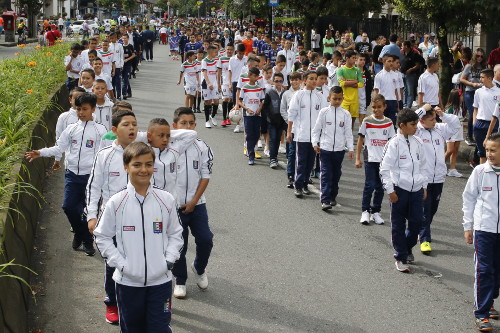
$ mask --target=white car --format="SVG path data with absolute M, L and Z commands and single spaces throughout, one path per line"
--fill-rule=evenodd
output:
M 70 26 L 70 27 L 75 34 L 81 34 L 83 33 L 82 28 L 83 30 L 83 25 L 84 21 L 82 20 L 78 20 L 80 21 L 74 21 Z M 87 21 L 90 31 L 89 33 L 91 33 L 95 30 L 99 29 L 99 25 L 94 21 L 93 20 L 89 20 Z

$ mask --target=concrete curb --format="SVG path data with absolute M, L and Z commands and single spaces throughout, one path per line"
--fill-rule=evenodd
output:
M 37 220 L 43 199 L 41 193 L 46 175 L 46 170 L 50 164 L 49 159 L 38 159 L 32 163 L 21 161 L 12 168 L 11 193 L 2 198 L 1 203 L 3 207 L 9 206 L 10 210 L 3 210 L 0 214 L 0 264 L 7 263 L 14 259 L 16 264 L 29 268 L 36 230 Z M 27 314 L 32 295 L 29 289 L 21 281 L 11 278 L 0 278 L 0 332 L 10 332 L 15 333 L 28 331 L 28 318 Z M 67 110 L 69 106 L 68 98 L 69 94 L 66 86 L 62 85 L 53 95 L 51 99 L 53 103 L 43 114 L 39 120 L 33 127 L 31 139 L 26 142 L 26 151 L 31 148 L 36 149 L 55 144 L 55 126 L 61 110 Z M 5 273 L 12 274 L 22 278 L 26 281 L 30 280 L 30 272 L 25 268 L 18 266 L 12 266 L 5 269 Z M 26 189 L 20 193 L 14 192 L 19 179 L 32 185 L 35 189 Z
M 0 46 L 9 47 L 14 47 L 18 45 L 18 43 L 16 42 L 0 42 Z M 29 38 L 26 40 L 26 44 L 35 43 L 39 42 L 37 38 Z

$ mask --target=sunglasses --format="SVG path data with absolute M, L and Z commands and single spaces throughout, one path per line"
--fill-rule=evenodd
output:
M 285 81 L 281 80 L 274 80 L 275 83 L 282 83 Z
M 476 55 L 476 58 L 480 58 L 479 57 L 483 58 L 485 56 L 481 55 Z

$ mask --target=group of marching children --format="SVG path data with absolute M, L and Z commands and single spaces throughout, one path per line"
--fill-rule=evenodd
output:
M 69 62 L 74 75 L 77 69 L 81 85 L 70 90 L 71 109 L 61 114 L 56 125 L 56 142 L 54 146 L 25 153 L 29 162 L 41 157 L 55 157 L 54 169 L 60 168 L 60 161 L 64 154 L 65 180 L 63 208 L 73 231 L 72 249 L 77 250 L 82 247 L 87 256 L 95 255 L 94 240 L 106 264 L 104 273 L 106 322 L 121 325 L 121 332 L 170 331 L 171 297 L 185 298 L 188 274 L 186 258 L 189 230 L 193 234 L 196 244 L 196 257 L 190 265 L 199 288 L 208 289 L 207 267 L 213 245 L 213 235 L 210 229 L 204 193 L 208 185 L 212 171 L 213 154 L 210 148 L 196 133 L 196 116 L 191 108 L 181 107 L 175 110 L 171 129 L 169 122 L 163 118 L 151 119 L 146 132 L 138 132 L 138 123 L 131 104 L 124 101 L 111 102 L 113 96 L 105 76 L 93 81 L 95 72 L 87 67 L 82 70 L 77 65 L 80 56 L 72 52 L 79 51 L 73 44 Z M 101 74 L 101 58 L 95 58 L 92 63 L 97 73 Z M 176 283 L 172 286 L 173 277 Z

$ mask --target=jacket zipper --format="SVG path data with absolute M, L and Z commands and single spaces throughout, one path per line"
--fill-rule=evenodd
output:
M 411 151 L 410 143 L 408 139 L 406 139 L 407 144 L 408 146 L 409 152 L 412 162 L 412 186 L 410 192 L 413 192 L 414 182 L 414 164 L 413 157 Z
M 337 111 L 336 113 L 337 108 L 336 106 L 334 110 L 335 116 L 335 121 L 334 125 L 335 123 L 334 130 L 334 137 L 332 151 L 335 152 L 336 135 L 336 131 L 337 127 L 336 128 L 337 120 Z
M 310 138 L 309 142 L 312 142 L 312 133 L 311 135 L 312 129 L 312 123 L 311 125 L 312 119 L 312 92 L 311 90 L 310 97 L 310 109 L 309 113 L 310 117 L 310 131 L 309 129 Z
M 143 203 L 144 202 L 146 198 L 145 197 L 143 202 L 142 203 L 139 199 L 137 199 L 139 202 L 141 210 L 142 224 L 143 245 L 144 256 L 145 268 L 145 275 L 144 286 L 148 285 L 147 284 L 147 257 L 146 252 L 145 235 L 145 231 L 144 222 L 145 224 L 144 218 Z
M 78 156 L 77 169 L 77 173 L 79 176 L 79 165 L 81 153 L 82 148 L 83 144 L 83 140 L 86 126 L 87 126 L 88 122 L 85 122 L 85 124 L 83 130 L 81 139 L 81 143 Z
M 186 166 L 185 164 L 186 178 L 186 183 L 185 200 L 185 204 L 187 204 L 188 189 L 189 181 L 189 176 L 188 178 L 189 170 L 187 154 L 187 149 L 185 153 L 185 160 Z
M 163 151 L 160 150 L 159 153 L 158 159 L 163 165 L 164 170 L 163 171 L 164 181 L 163 185 L 163 189 L 167 188 L 166 187 L 166 167 L 165 163 L 161 160 L 161 155 Z
M 435 164 L 433 176 L 433 183 L 435 182 L 435 178 L 437 163 L 437 155 L 436 150 L 434 144 L 432 133 L 432 132 L 430 129 L 429 131 L 431 138 L 431 140 L 435 155 Z

